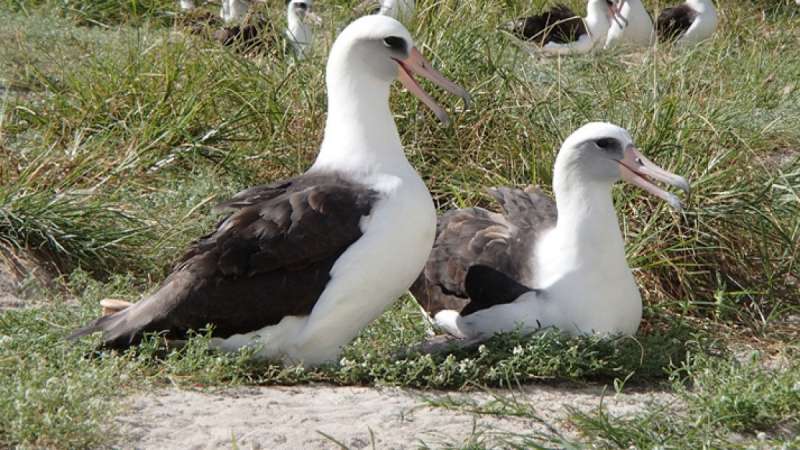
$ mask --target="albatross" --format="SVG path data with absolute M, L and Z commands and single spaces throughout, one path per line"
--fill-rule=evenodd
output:
M 415 0 L 363 0 L 352 9 L 358 14 L 374 14 L 385 15 L 396 19 L 404 24 L 408 24 L 413 19 L 416 7 Z
M 435 244 L 424 270 L 411 289 L 416 299 L 440 327 L 453 336 L 473 340 L 488 339 L 493 333 L 520 329 L 524 332 L 532 332 L 545 327 L 554 327 L 568 334 L 635 334 L 643 312 L 640 293 L 625 257 L 624 243 L 612 201 L 611 189 L 616 180 L 623 179 L 664 200 L 677 209 L 682 208 L 678 198 L 653 184 L 650 180 L 660 181 L 689 192 L 689 184 L 685 179 L 662 169 L 642 155 L 626 130 L 613 124 L 596 122 L 584 125 L 565 140 L 557 156 L 553 174 L 555 201 L 538 190 L 495 189 L 491 192 L 503 207 L 502 214 L 475 207 L 447 212 L 439 220 Z
M 711 37 L 716 29 L 718 21 L 717 12 L 711 0 L 688 0 L 684 3 L 674 7 L 663 9 L 657 20 L 657 30 L 660 38 L 669 41 L 675 41 L 676 45 L 691 45 L 696 44 Z
M 509 23 L 508 27 L 513 34 L 522 39 L 541 45 L 543 53 L 553 55 L 586 53 L 590 51 L 599 43 L 605 42 L 607 32 L 611 22 L 615 18 L 617 11 L 612 0 L 588 0 L 587 5 L 587 15 L 583 20 L 569 8 L 563 5 L 556 6 L 550 10 L 538 15 L 520 18 Z
M 404 23 L 408 23 L 413 19 L 415 11 L 415 0 L 382 0 L 378 14 L 390 16 Z
M 238 51 L 245 54 L 262 54 L 267 52 L 270 47 L 280 47 L 280 38 L 277 31 L 277 26 L 267 17 L 259 13 L 248 12 L 238 23 L 221 28 L 214 33 L 214 39 L 226 46 L 234 47 Z M 307 53 L 312 41 L 312 30 L 307 22 L 311 15 L 312 0 L 291 0 L 286 3 L 287 26 L 283 33 L 285 41 L 284 49 L 289 51 L 298 59 L 302 59 Z
M 312 33 L 311 29 L 305 20 L 307 15 L 310 11 L 312 4 L 312 0 L 291 0 L 287 2 L 287 27 L 285 31 L 288 46 L 297 58 L 303 58 L 311 45 Z
M 233 24 L 242 20 L 246 15 L 249 10 L 251 4 L 251 0 L 221 0 L 220 17 L 227 24 Z
M 650 45 L 654 42 L 655 34 L 652 18 L 640 0 L 615 0 L 617 12 L 616 20 L 612 21 L 606 39 L 604 49 L 612 48 L 620 44 L 638 47 L 646 47 Z
M 227 351 L 254 345 L 255 357 L 312 366 L 337 360 L 342 348 L 409 288 L 424 266 L 434 241 L 436 212 L 426 185 L 406 158 L 389 105 L 390 86 L 396 78 L 446 123 L 447 112 L 427 94 L 413 78 L 414 73 L 469 101 L 468 93 L 435 70 L 416 48 L 408 31 L 396 20 L 383 16 L 367 16 L 354 21 L 342 31 L 330 50 L 326 72 L 328 111 L 322 144 L 315 162 L 303 175 L 244 190 L 219 206 L 229 213 L 211 233 L 193 242 L 155 293 L 121 311 L 99 318 L 71 334 L 71 340 L 102 331 L 101 348 L 122 349 L 138 344 L 145 333 L 160 332 L 170 339 L 184 339 L 189 331 L 212 325 L 212 346 Z

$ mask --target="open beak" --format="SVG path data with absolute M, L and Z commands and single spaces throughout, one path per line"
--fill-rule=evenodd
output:
M 619 161 L 621 178 L 666 201 L 675 209 L 679 211 L 682 210 L 682 205 L 678 197 L 671 193 L 665 191 L 656 186 L 649 181 L 650 179 L 663 182 L 676 187 L 682 190 L 688 195 L 690 192 L 690 186 L 686 179 L 682 177 L 669 172 L 661 168 L 641 154 L 635 147 L 631 145 L 626 148 L 624 152 L 624 158 Z
M 610 17 L 622 28 L 626 27 L 629 23 L 628 19 L 621 15 L 621 9 L 624 4 L 627 0 L 615 0 L 609 7 Z
M 407 58 L 402 60 L 395 59 L 399 66 L 398 73 L 398 77 L 402 84 L 406 89 L 417 97 L 427 106 L 432 110 L 442 123 L 449 124 L 449 119 L 447 113 L 430 95 L 425 92 L 413 77 L 415 73 L 429 80 L 454 95 L 462 97 L 465 101 L 468 108 L 471 103 L 471 98 L 468 92 L 445 77 L 431 66 L 430 62 L 426 60 L 416 48 L 412 47 Z

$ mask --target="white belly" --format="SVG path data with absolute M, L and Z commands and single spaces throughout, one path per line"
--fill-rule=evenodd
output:
M 377 182 L 385 196 L 375 206 L 370 216 L 365 218 L 361 224 L 364 234 L 339 257 L 331 271 L 331 279 L 309 316 L 285 317 L 280 323 L 249 333 L 213 342 L 221 349 L 234 350 L 246 345 L 260 345 L 257 357 L 263 359 L 282 359 L 287 362 L 312 366 L 337 360 L 343 346 L 350 342 L 359 332 L 381 314 L 408 289 L 424 267 L 432 247 L 435 235 L 436 213 L 431 197 L 424 184 L 419 178 L 408 180 L 393 176 L 385 176 Z

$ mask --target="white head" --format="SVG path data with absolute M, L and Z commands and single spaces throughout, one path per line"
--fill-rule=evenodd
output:
M 564 142 L 556 159 L 554 183 L 591 183 L 610 186 L 618 180 L 623 179 L 666 201 L 675 209 L 682 209 L 678 197 L 653 185 L 650 180 L 660 181 L 679 188 L 689 194 L 689 184 L 684 178 L 662 169 L 642 155 L 635 146 L 631 137 L 627 130 L 613 124 L 600 122 L 592 122 L 583 126 L 571 134 Z
M 287 2 L 287 15 L 291 18 L 292 16 L 296 17 L 302 21 L 310 10 L 312 6 L 312 0 L 291 0 Z
M 614 8 L 614 4 L 612 0 L 588 0 L 587 5 L 587 13 L 585 21 L 589 32 L 593 39 L 604 39 L 611 23 L 617 13 Z
M 587 16 L 590 16 L 594 14 L 597 14 L 610 17 L 610 15 L 616 12 L 615 0 L 587 0 Z
M 195 7 L 193 0 L 179 0 L 180 9 L 186 11 L 188 11 L 194 9 Z
M 424 77 L 448 91 L 469 101 L 468 93 L 436 71 L 414 46 L 413 40 L 404 26 L 395 19 L 380 15 L 373 15 L 359 18 L 346 27 L 333 44 L 328 59 L 326 77 L 329 94 L 343 86 L 348 86 L 355 91 L 367 92 L 371 89 L 388 93 L 390 84 L 398 78 L 407 89 L 422 100 L 443 121 L 447 121 L 447 115 L 443 108 L 425 93 L 413 77 L 415 73 Z
M 629 21 L 622 13 L 622 9 L 625 4 L 631 2 L 636 2 L 640 0 L 606 0 L 607 7 L 609 12 L 610 19 L 617 23 L 620 28 L 624 28 L 628 25 Z
M 302 57 L 312 40 L 312 30 L 305 21 L 307 15 L 310 11 L 312 4 L 312 0 L 289 0 L 287 4 L 287 27 L 286 34 L 295 50 L 297 57 Z

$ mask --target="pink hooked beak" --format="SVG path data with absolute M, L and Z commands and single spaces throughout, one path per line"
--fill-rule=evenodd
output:
M 427 79 L 453 94 L 462 97 L 465 101 L 468 108 L 471 103 L 471 98 L 468 92 L 445 77 L 435 69 L 430 64 L 415 47 L 412 47 L 407 58 L 403 60 L 395 59 L 399 66 L 398 78 L 406 89 L 417 97 L 427 106 L 431 109 L 441 122 L 448 125 L 449 121 L 447 113 L 429 94 L 425 92 L 413 77 L 415 73 Z
M 634 146 L 630 145 L 625 149 L 623 159 L 619 161 L 621 178 L 664 200 L 677 210 L 682 210 L 682 205 L 678 197 L 671 193 L 664 191 L 650 182 L 649 179 L 660 181 L 676 187 L 682 190 L 688 195 L 690 192 L 690 186 L 686 179 L 665 170 L 661 168 L 641 154 Z
M 627 0 L 613 0 L 611 6 L 610 4 L 608 8 L 610 13 L 610 17 L 622 28 L 623 28 L 629 24 L 629 20 L 621 15 L 621 9 L 624 4 Z

